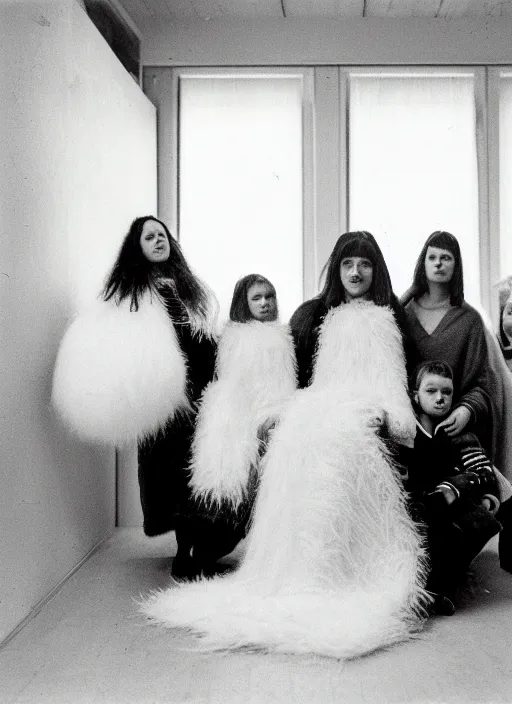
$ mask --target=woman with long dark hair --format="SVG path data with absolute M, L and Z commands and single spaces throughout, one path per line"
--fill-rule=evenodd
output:
M 187 470 L 198 398 L 213 376 L 216 344 L 213 334 L 216 314 L 216 299 L 189 267 L 179 245 L 163 222 L 151 215 L 136 218 L 131 225 L 101 294 L 101 299 L 91 311 L 78 317 L 66 333 L 59 352 L 54 379 L 53 400 L 62 417 L 82 437 L 119 446 L 137 440 L 138 447 L 140 495 L 146 536 L 154 536 L 175 530 L 179 550 L 172 566 L 175 575 L 186 576 L 190 567 L 191 539 L 195 510 L 191 500 Z
M 142 609 L 155 622 L 191 628 L 200 634 L 207 646 L 216 649 L 255 647 L 282 652 L 317 653 L 346 660 L 407 638 L 420 626 L 425 602 L 423 553 L 420 535 L 407 510 L 403 488 L 381 432 L 403 442 L 414 440 L 415 422 L 408 394 L 402 337 L 392 307 L 396 304 L 385 263 L 373 237 L 365 231 L 341 235 L 328 265 L 328 279 L 322 295 L 302 306 L 292 319 L 292 329 L 302 355 L 302 386 L 283 408 L 264 457 L 253 517 L 247 540 L 247 551 L 237 571 L 227 576 L 152 594 Z
M 325 281 L 322 291 L 317 296 L 301 305 L 293 315 L 290 322 L 296 349 L 300 389 L 306 386 L 310 383 L 313 370 L 314 356 L 317 345 L 320 327 L 330 309 L 362 296 L 381 306 L 388 306 L 393 312 L 396 321 L 403 334 L 405 324 L 403 311 L 392 289 L 389 273 L 379 246 L 371 233 L 364 231 L 346 232 L 339 237 L 323 270 Z M 368 269 L 368 263 L 371 263 L 372 273 L 369 285 L 365 273 Z

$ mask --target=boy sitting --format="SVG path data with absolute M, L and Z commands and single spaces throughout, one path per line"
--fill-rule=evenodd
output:
M 449 365 L 440 361 L 427 361 L 418 366 L 413 375 L 411 388 L 414 406 L 417 414 L 417 433 L 413 449 L 405 452 L 402 457 L 407 469 L 405 487 L 409 494 L 411 511 L 414 518 L 425 526 L 427 550 L 431 567 L 426 587 L 434 596 L 433 613 L 449 615 L 454 613 L 453 597 L 471 562 L 490 539 L 503 528 L 494 515 L 499 509 L 499 490 L 495 473 L 476 436 L 469 432 L 450 438 L 445 434 L 442 422 L 450 413 L 453 395 L 453 374 Z

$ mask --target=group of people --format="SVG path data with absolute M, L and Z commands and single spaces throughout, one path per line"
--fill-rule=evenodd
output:
M 436 231 L 427 239 L 418 259 L 411 287 L 401 300 L 395 296 L 385 261 L 375 238 L 365 230 L 341 234 L 326 265 L 322 292 L 299 307 L 287 325 L 279 322 L 276 288 L 263 276 L 254 273 L 236 282 L 228 321 L 219 336 L 215 331 L 216 297 L 193 272 L 165 224 L 151 215 L 133 221 L 98 303 L 72 323 L 61 344 L 54 374 L 53 402 L 63 419 L 84 438 L 117 444 L 136 439 L 139 447 L 139 482 L 145 534 L 152 536 L 175 530 L 178 549 L 171 568 L 178 585 L 149 597 L 141 608 L 155 622 L 192 628 L 213 648 L 260 647 L 288 652 L 314 652 L 346 659 L 404 639 L 419 627 L 428 613 L 453 614 L 455 595 L 471 562 L 491 537 L 499 533 L 499 558 L 502 568 L 512 573 L 512 488 L 504 475 L 512 471 L 504 446 L 504 397 L 512 379 L 505 378 L 497 360 L 498 340 L 509 365 L 512 348 L 512 292 L 501 293 L 500 332 L 494 340 L 478 312 L 464 301 L 462 258 L 458 242 L 451 233 Z M 241 563 L 231 572 L 218 562 L 247 537 Z

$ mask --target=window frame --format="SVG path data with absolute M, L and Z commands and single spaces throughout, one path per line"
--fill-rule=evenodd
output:
M 352 75 L 474 75 L 475 129 L 478 181 L 478 206 L 480 295 L 483 307 L 494 321 L 497 314 L 496 284 L 499 279 L 500 245 L 499 172 L 499 80 L 503 73 L 512 74 L 512 66 L 456 65 L 429 66 L 413 64 L 398 66 L 376 65 L 328 65 L 268 67 L 264 66 L 244 67 L 144 67 L 144 90 L 158 108 L 158 204 L 160 217 L 168 223 L 179 239 L 179 142 L 178 125 L 180 80 L 192 76 L 300 76 L 303 82 L 303 290 L 305 300 L 317 293 L 322 269 L 338 236 L 347 229 L 349 218 L 348 112 L 350 108 L 349 82 Z
M 288 67 L 277 67 L 223 68 L 219 67 L 197 68 L 178 68 L 160 67 L 149 71 L 149 88 L 159 80 L 161 84 L 157 91 L 159 114 L 158 124 L 159 154 L 166 153 L 166 158 L 159 159 L 158 178 L 158 209 L 161 218 L 170 225 L 178 240 L 180 239 L 179 192 L 179 108 L 180 82 L 189 78 L 226 78 L 243 76 L 261 78 L 299 78 L 302 84 L 302 193 L 303 297 L 308 298 L 315 294 L 315 258 L 314 235 L 315 226 L 314 205 L 314 145 L 313 141 L 314 127 L 313 105 L 314 101 L 314 74 L 312 68 Z
M 491 291 L 490 260 L 491 256 L 489 231 L 490 223 L 489 192 L 488 165 L 489 161 L 487 144 L 488 114 L 486 95 L 486 68 L 477 66 L 410 66 L 352 66 L 340 67 L 340 85 L 343 85 L 346 98 L 345 120 L 347 124 L 346 137 L 349 142 L 348 116 L 350 108 L 350 76 L 443 77 L 469 76 L 474 78 L 475 124 L 475 135 L 478 189 L 478 219 L 479 255 L 480 295 L 483 307 L 488 311 L 490 310 Z M 347 145 L 345 152 L 347 176 L 345 180 L 347 189 L 345 195 L 346 203 L 347 223 L 349 216 L 349 184 L 348 180 L 349 164 Z

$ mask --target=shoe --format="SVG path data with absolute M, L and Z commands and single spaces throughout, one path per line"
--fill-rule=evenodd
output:
M 211 578 L 212 577 L 221 576 L 229 573 L 235 571 L 235 566 L 230 564 L 225 564 L 217 563 L 211 564 L 205 564 L 200 568 L 202 576 Z
M 430 606 L 429 613 L 432 615 L 453 616 L 455 612 L 455 607 L 452 601 L 447 597 L 441 594 L 434 595 L 434 600 Z
M 512 562 L 510 558 L 504 559 L 500 558 L 500 567 L 505 571 L 511 574 L 512 574 Z
M 512 499 L 509 499 L 502 503 L 495 517 L 502 523 L 503 528 L 499 535 L 498 544 L 498 550 L 500 565 L 503 570 L 512 573 Z
M 499 535 L 498 544 L 498 550 L 500 567 L 507 572 L 512 573 L 512 532 L 510 522 Z
M 192 557 L 188 555 L 184 556 L 184 557 L 176 555 L 173 559 L 171 570 L 171 576 L 177 580 L 186 581 L 196 579 L 199 575 L 196 564 Z

